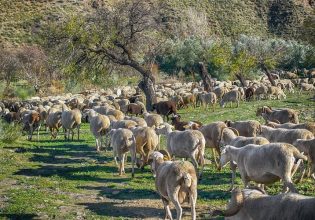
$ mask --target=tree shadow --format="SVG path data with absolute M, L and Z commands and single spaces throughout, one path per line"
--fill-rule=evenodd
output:
M 0 218 L 2 219 L 3 218 L 13 220 L 26 220 L 33 219 L 38 216 L 34 214 L 0 214 Z
M 208 191 L 202 190 L 198 190 L 198 197 L 199 199 L 210 200 L 217 200 L 218 198 L 221 199 L 227 200 L 231 198 L 231 192 L 223 190 L 214 190 Z
M 104 196 L 104 197 L 112 199 L 127 200 L 147 199 L 158 199 L 161 197 L 155 192 L 157 191 L 146 189 L 130 189 L 132 188 L 122 189 L 113 187 L 99 186 L 82 186 L 84 187 L 80 187 L 80 189 L 90 190 L 94 190 L 98 191 L 100 196 Z
M 135 218 L 139 219 L 144 218 L 151 218 L 158 219 L 162 217 L 161 214 L 163 211 L 162 209 L 152 208 L 147 206 L 131 207 L 127 207 L 125 206 L 121 207 L 121 203 L 101 202 L 103 203 L 82 203 L 78 204 L 81 205 L 85 206 L 90 210 L 98 215 L 111 218 L 115 217 L 128 218 Z
M 80 174 L 80 173 L 85 172 L 89 173 L 94 172 L 107 172 L 105 173 L 111 172 L 109 173 L 117 172 L 117 169 L 113 167 L 105 166 L 100 166 L 96 165 L 80 167 L 59 166 L 55 165 L 45 165 L 35 169 L 22 169 L 14 173 L 14 175 L 35 176 L 49 177 L 53 176 L 57 176 L 70 180 L 88 181 L 111 182 L 119 182 L 119 183 L 130 180 L 130 178 L 120 178 L 114 179 L 103 178 L 93 175 Z

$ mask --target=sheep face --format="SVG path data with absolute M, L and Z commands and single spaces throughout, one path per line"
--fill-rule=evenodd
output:
M 228 152 L 229 146 L 227 146 L 223 148 L 221 152 L 220 162 L 219 165 L 219 169 L 220 169 L 227 165 L 227 164 L 231 159 L 230 154 Z

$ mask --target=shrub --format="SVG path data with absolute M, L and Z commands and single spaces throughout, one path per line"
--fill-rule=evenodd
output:
M 9 143 L 9 144 L 13 143 L 17 141 L 21 135 L 21 125 L 15 123 L 9 124 L 5 122 L 1 121 L 0 122 L 0 144 L 3 143 Z

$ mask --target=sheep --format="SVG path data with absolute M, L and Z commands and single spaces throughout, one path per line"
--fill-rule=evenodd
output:
M 152 161 L 151 165 L 151 169 L 154 174 L 155 178 L 155 183 L 157 191 L 161 197 L 164 206 L 165 212 L 165 219 L 169 218 L 173 220 L 169 205 L 171 201 L 175 205 L 176 211 L 176 220 L 182 220 L 182 211 L 181 204 L 185 202 L 190 203 L 191 207 L 191 211 L 192 219 L 195 220 L 196 218 L 196 210 L 195 210 L 197 198 L 197 176 L 194 167 L 190 162 L 186 161 L 164 161 L 165 156 L 159 152 L 153 152 L 150 157 Z
M 270 141 L 271 142 L 282 142 L 286 143 L 293 144 L 294 141 L 298 139 L 305 139 L 305 140 L 314 138 L 314 135 L 309 131 L 305 129 L 289 129 L 277 128 L 273 128 L 266 126 L 262 125 L 264 126 L 261 126 L 261 131 L 260 136 L 264 137 Z
M 212 148 L 212 152 L 216 166 L 217 166 L 218 169 L 219 167 L 215 154 L 215 149 L 218 154 L 220 158 L 220 145 L 219 145 L 223 129 L 227 127 L 225 123 L 220 121 L 218 122 L 211 123 L 203 126 L 198 130 L 202 132 L 206 141 L 206 147 Z
M 125 113 L 134 114 L 137 116 L 140 114 L 143 114 L 144 112 L 144 111 L 143 107 L 135 103 L 130 103 L 127 107 L 127 112 Z
M 223 108 L 227 102 L 230 102 L 231 104 L 231 108 L 232 106 L 232 102 L 236 102 L 237 103 L 237 107 L 239 107 L 239 102 L 241 98 L 240 93 L 238 90 L 232 90 L 230 91 L 223 95 L 223 96 L 220 102 L 220 106 Z
M 300 93 L 299 91 L 300 95 L 302 91 L 314 91 L 315 90 L 315 86 L 312 84 L 305 83 L 301 83 L 300 86 Z
M 64 130 L 64 138 L 70 140 L 70 130 L 72 134 L 72 139 L 73 141 L 74 133 L 73 129 L 76 128 L 77 128 L 77 136 L 79 141 L 80 132 L 80 128 L 82 115 L 79 109 L 68 110 L 67 108 L 64 104 L 62 107 L 61 123 Z
M 226 121 L 225 122 L 228 127 L 230 127 L 235 128 L 239 133 L 239 135 L 247 137 L 256 137 L 256 134 L 261 132 L 261 125 L 258 121 L 254 120 L 240 121 L 233 122 L 233 121 L 228 120 Z
M 220 146 L 224 146 L 229 145 L 239 148 L 245 146 L 249 144 L 253 144 L 260 145 L 269 144 L 269 142 L 266 138 L 260 137 L 250 137 L 238 136 L 238 132 L 233 131 L 233 129 L 229 128 L 224 128 L 222 132 L 221 138 L 220 141 Z M 230 189 L 233 189 L 234 185 L 234 182 L 236 174 L 236 164 L 232 161 L 230 161 L 230 168 L 232 172 L 231 186 Z
M 202 125 L 202 123 L 201 122 L 193 121 L 186 122 L 182 121 L 180 121 L 181 117 L 180 115 L 175 115 L 175 116 L 171 118 L 172 124 L 174 126 L 175 130 L 183 131 L 187 129 L 189 129 L 198 130 Z
M 209 107 L 208 106 L 208 104 L 211 104 L 212 106 L 212 110 L 214 113 L 215 109 L 215 105 L 217 101 L 217 97 L 215 93 L 214 92 L 210 92 L 208 93 L 204 93 L 198 94 L 198 96 L 197 97 L 199 101 L 200 99 L 201 105 L 205 108 Z
M 95 137 L 96 145 L 96 149 L 99 153 L 101 146 L 102 148 L 102 136 L 105 136 L 109 129 L 110 125 L 110 121 L 108 117 L 104 115 L 99 114 L 93 110 L 91 109 L 88 114 L 89 116 L 90 126 L 90 130 L 94 137 Z
M 110 137 L 111 143 L 110 141 L 110 145 L 113 149 L 113 154 L 116 165 L 118 164 L 117 161 L 117 156 L 119 160 L 119 175 L 121 175 L 126 172 L 125 171 L 124 166 L 125 157 L 127 152 L 130 151 L 131 156 L 132 168 L 132 179 L 134 176 L 134 166 L 136 159 L 136 142 L 135 138 L 133 134 L 129 129 L 120 128 L 118 129 L 113 129 L 108 133 Z
M 280 124 L 273 122 L 268 121 L 266 124 L 267 126 L 275 128 L 279 128 L 292 129 L 306 129 L 312 132 L 315 137 L 315 122 L 299 123 L 301 124 L 288 123 Z
M 195 109 L 196 105 L 196 96 L 193 94 L 187 94 L 189 95 L 185 95 L 183 98 L 183 102 L 185 107 L 189 107 L 188 106 L 190 103 Z
M 157 127 L 162 124 L 163 124 L 163 119 L 160 115 L 152 113 L 147 113 L 146 111 L 143 115 L 148 127 Z
M 124 113 L 119 110 L 116 110 L 110 109 L 108 110 L 106 115 L 112 115 L 118 120 L 123 120 L 125 116 Z
M 257 100 L 261 100 L 261 98 L 266 98 L 268 93 L 268 87 L 264 85 L 262 85 L 256 89 L 254 93 L 256 97 Z
M 287 191 L 287 186 L 291 192 L 297 192 L 292 182 L 291 178 L 291 174 L 295 159 L 300 159 L 307 160 L 306 156 L 300 153 L 293 145 L 285 143 L 270 143 L 272 144 L 261 145 L 263 146 L 258 145 L 250 144 L 240 148 L 235 147 L 228 145 L 224 147 L 221 153 L 220 166 L 222 167 L 230 161 L 235 161 L 239 169 L 241 176 L 242 181 L 246 188 L 251 180 L 263 184 L 270 184 L 282 179 L 284 184 L 283 191 Z
M 201 170 L 199 173 L 199 178 L 202 179 L 202 174 L 204 167 L 204 161 L 205 143 L 205 139 L 203 135 L 200 131 L 196 130 L 174 131 L 171 130 L 169 126 L 165 126 L 157 129 L 160 134 L 166 135 L 167 139 L 167 149 L 171 156 L 175 156 L 183 158 L 190 158 L 197 172 L 198 172 L 198 165 L 197 161 L 199 161 L 201 166 Z
M 121 111 L 121 112 L 126 113 L 127 113 L 128 109 L 128 104 L 129 106 L 130 102 L 128 99 L 118 99 L 120 100 L 115 100 L 115 104 L 116 103 L 118 104 Z M 119 118 L 118 120 L 120 120 Z
M 5 122 L 10 123 L 16 122 L 20 121 L 21 118 L 20 113 L 16 112 L 9 112 L 5 113 L 2 117 Z
M 114 129 L 124 128 L 128 129 L 132 127 L 136 127 L 138 125 L 137 122 L 136 122 L 132 120 L 122 120 L 118 121 L 111 121 L 111 128 Z
M 137 166 L 143 169 L 146 164 L 147 166 L 150 153 L 157 149 L 159 144 L 159 138 L 154 129 L 149 127 L 135 127 L 130 129 L 132 131 L 136 141 L 136 153 L 140 154 L 140 159 L 136 161 Z
M 297 139 L 297 140 L 293 142 L 293 144 L 296 148 L 302 152 L 304 152 L 308 157 L 308 162 L 310 165 L 310 169 L 308 175 L 309 176 L 310 176 L 310 174 L 315 181 L 315 139 L 304 140 L 302 139 Z M 302 173 L 300 181 L 302 180 L 303 176 L 303 174 Z
M 271 96 L 275 96 L 278 100 L 282 98 L 285 99 L 286 99 L 286 96 L 281 88 L 274 86 L 269 86 L 268 89 L 269 99 L 271 99 Z
M 289 122 L 297 124 L 299 124 L 298 114 L 295 110 L 291 109 L 285 109 L 273 110 L 271 107 L 265 106 L 262 107 L 257 109 L 256 114 L 256 116 L 262 116 L 265 120 L 266 121 L 277 121 L 282 124 L 285 123 Z
M 225 211 L 215 211 L 214 213 L 220 214 L 226 217 L 225 219 L 230 220 L 234 220 L 253 219 L 257 220 L 274 219 L 315 219 L 315 213 L 314 209 L 315 205 L 315 198 L 298 194 L 292 193 L 288 193 L 270 196 L 265 194 L 263 191 L 256 189 L 243 189 L 242 191 L 238 189 L 233 190 L 231 199 Z
M 33 111 L 30 111 L 26 114 L 25 115 L 22 119 L 24 125 L 23 130 L 27 130 L 28 132 L 28 140 L 32 140 L 33 131 L 36 130 L 37 130 L 37 141 L 38 139 L 39 141 L 40 120 L 41 122 L 40 115 L 37 111 L 31 110 Z
M 178 108 L 182 108 L 184 106 L 184 102 L 182 97 L 180 95 L 176 95 L 176 96 L 171 97 L 170 101 L 174 101 L 172 102 L 176 103 L 176 105 Z
M 148 127 L 147 125 L 147 121 L 146 123 L 145 119 L 139 117 L 131 116 L 132 117 L 125 116 L 125 120 L 131 120 L 136 122 L 138 126 L 144 127 Z
M 225 87 L 218 87 L 216 88 L 215 88 L 213 92 L 215 93 L 218 100 L 222 100 L 221 99 L 225 93 L 226 95 L 226 93 L 230 91 Z
M 51 139 L 55 139 L 56 138 L 59 131 L 59 129 L 62 125 L 61 124 L 61 118 L 62 112 L 57 109 L 51 108 L 46 120 L 46 124 L 48 127 L 51 133 Z
M 168 115 L 169 116 L 171 114 L 177 114 L 176 103 L 175 103 L 171 101 L 162 101 L 154 104 L 153 105 L 153 110 L 156 110 L 157 114 L 164 115 L 162 116 L 167 118 L 167 122 L 169 119 Z

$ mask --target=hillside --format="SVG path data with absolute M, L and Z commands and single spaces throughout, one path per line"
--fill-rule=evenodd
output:
M 298 38 L 304 20 L 311 16 L 315 3 L 311 0 L 290 0 L 286 1 L 270 0 L 201 0 L 197 1 L 187 0 L 159 0 L 163 8 L 163 22 L 167 23 L 169 28 L 177 28 L 179 20 L 194 22 L 193 16 L 204 16 L 204 18 L 210 28 L 209 33 L 221 36 L 236 36 L 241 33 L 264 36 L 279 36 L 285 38 Z M 90 0 L 0 0 L 0 44 L 16 44 L 32 41 L 32 32 L 36 31 L 44 21 L 62 17 L 66 14 L 73 13 L 80 13 L 84 11 L 84 7 L 92 2 Z M 193 28 L 194 24 L 183 27 L 187 29 Z M 110 4 L 112 1 L 102 1 L 106 4 Z

